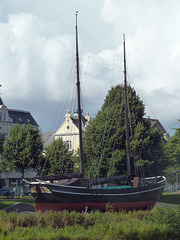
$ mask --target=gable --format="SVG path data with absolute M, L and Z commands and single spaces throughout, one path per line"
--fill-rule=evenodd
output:
M 65 133 L 63 134 L 68 133 L 74 133 L 79 132 L 78 129 L 78 128 L 74 122 L 72 120 L 71 118 L 67 123 L 67 121 L 66 119 L 63 123 L 55 133 L 55 135 L 58 134 Z

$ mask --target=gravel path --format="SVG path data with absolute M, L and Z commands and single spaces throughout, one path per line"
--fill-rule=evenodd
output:
M 178 205 L 173 204 L 169 204 L 160 202 L 157 202 L 155 206 L 156 207 L 160 207 L 161 208 L 167 205 L 173 208 L 177 206 Z
M 25 212 L 29 213 L 31 212 L 35 212 L 35 210 L 34 206 L 26 203 L 17 203 L 13 205 L 6 208 L 0 210 L 6 211 L 7 213 L 12 212 L 18 212 L 16 213 Z

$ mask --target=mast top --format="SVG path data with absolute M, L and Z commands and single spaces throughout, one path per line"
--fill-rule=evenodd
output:
M 76 14 L 76 29 L 77 27 L 77 18 L 79 11 L 76 11 L 75 16 Z

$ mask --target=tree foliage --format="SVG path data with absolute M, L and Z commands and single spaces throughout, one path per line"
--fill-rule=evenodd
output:
M 3 152 L 3 146 L 5 139 L 5 134 L 4 133 L 0 133 L 0 154 L 4 153 Z
M 43 174 L 52 174 L 65 173 L 69 173 L 73 172 L 74 168 L 74 164 L 72 154 L 73 153 L 69 151 L 67 144 L 63 142 L 62 138 L 55 140 L 49 146 L 45 148 L 45 158 L 46 162 Z
M 8 169 L 12 171 L 13 170 L 20 171 L 22 175 L 22 178 L 24 178 L 24 171 L 30 167 L 34 168 L 38 162 L 39 159 L 42 153 L 43 147 L 42 139 L 41 137 L 40 130 L 36 128 L 37 129 L 34 128 L 30 125 L 23 125 L 22 127 L 18 124 L 17 124 L 10 130 L 8 138 L 5 141 L 3 148 L 3 160 L 4 164 Z
M 85 134 L 84 140 L 84 157 L 86 174 L 90 177 L 99 177 L 115 175 L 126 173 L 126 146 L 125 123 L 125 111 L 124 88 L 121 84 L 112 88 L 108 93 L 101 109 L 96 116 L 91 122 Z M 152 173 L 159 171 L 160 167 L 156 168 L 160 161 L 160 156 L 162 156 L 163 145 L 161 139 L 161 134 L 156 129 L 152 129 L 149 122 L 143 118 L 145 111 L 145 107 L 142 101 L 136 93 L 134 89 L 128 86 L 128 103 L 130 111 L 129 117 L 131 118 L 130 131 L 132 135 L 130 138 L 131 154 L 131 161 L 133 156 L 136 162 L 135 164 L 140 166 L 144 165 L 144 169 L 152 164 Z M 164 163 L 160 164 L 162 169 Z M 142 172 L 149 175 L 146 171 Z M 140 172 L 136 173 L 140 175 Z
M 176 129 L 174 136 L 171 136 L 168 140 L 165 146 L 165 154 L 168 159 L 168 165 L 171 166 L 177 166 L 175 167 L 180 168 L 180 128 Z
M 165 148 L 165 153 L 167 163 L 168 161 L 168 166 L 165 171 L 166 174 L 172 173 L 180 170 L 180 128 L 177 128 L 173 137 L 172 135 L 168 140 L 164 148 Z M 173 184 L 176 180 L 176 175 L 173 175 L 167 178 L 167 180 L 168 182 Z
M 0 156 L 2 156 L 3 152 L 3 145 L 5 141 L 5 134 L 4 133 L 0 133 Z M 4 166 L 1 160 L 0 161 L 0 172 L 3 171 L 4 167 Z

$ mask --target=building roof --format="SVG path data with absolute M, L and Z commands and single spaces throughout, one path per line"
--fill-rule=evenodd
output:
M 48 131 L 50 132 L 46 132 L 42 133 L 42 138 L 44 146 L 46 147 L 52 143 L 54 139 L 54 132 Z
M 167 133 L 163 126 L 161 124 L 158 119 L 144 118 L 146 121 L 149 121 L 152 128 L 157 128 L 160 132 L 164 134 Z
M 72 116 L 71 119 L 74 125 L 79 129 L 79 122 L 78 117 L 76 117 Z M 85 125 L 88 120 L 82 115 L 81 116 L 82 120 L 84 127 Z
M 16 123 L 23 125 L 23 124 L 27 125 L 29 124 L 35 127 L 38 127 L 38 124 L 37 123 L 29 111 L 20 110 L 14 109 L 10 109 L 5 106 L 3 101 L 2 100 L 1 96 L 0 99 L 0 108 L 6 111 L 11 119 L 11 123 L 17 124 Z M 6 119 L 5 121 L 7 122 L 8 120 Z
M 0 96 L 0 105 L 4 105 L 3 101 L 2 100 Z
M 23 124 L 27 125 L 30 124 L 33 126 L 37 126 L 38 128 L 38 125 L 34 118 L 33 117 L 30 112 L 26 111 L 19 110 L 9 109 L 8 108 L 8 113 L 11 119 L 13 119 L 13 123 L 15 124 L 17 123 L 22 125 Z

